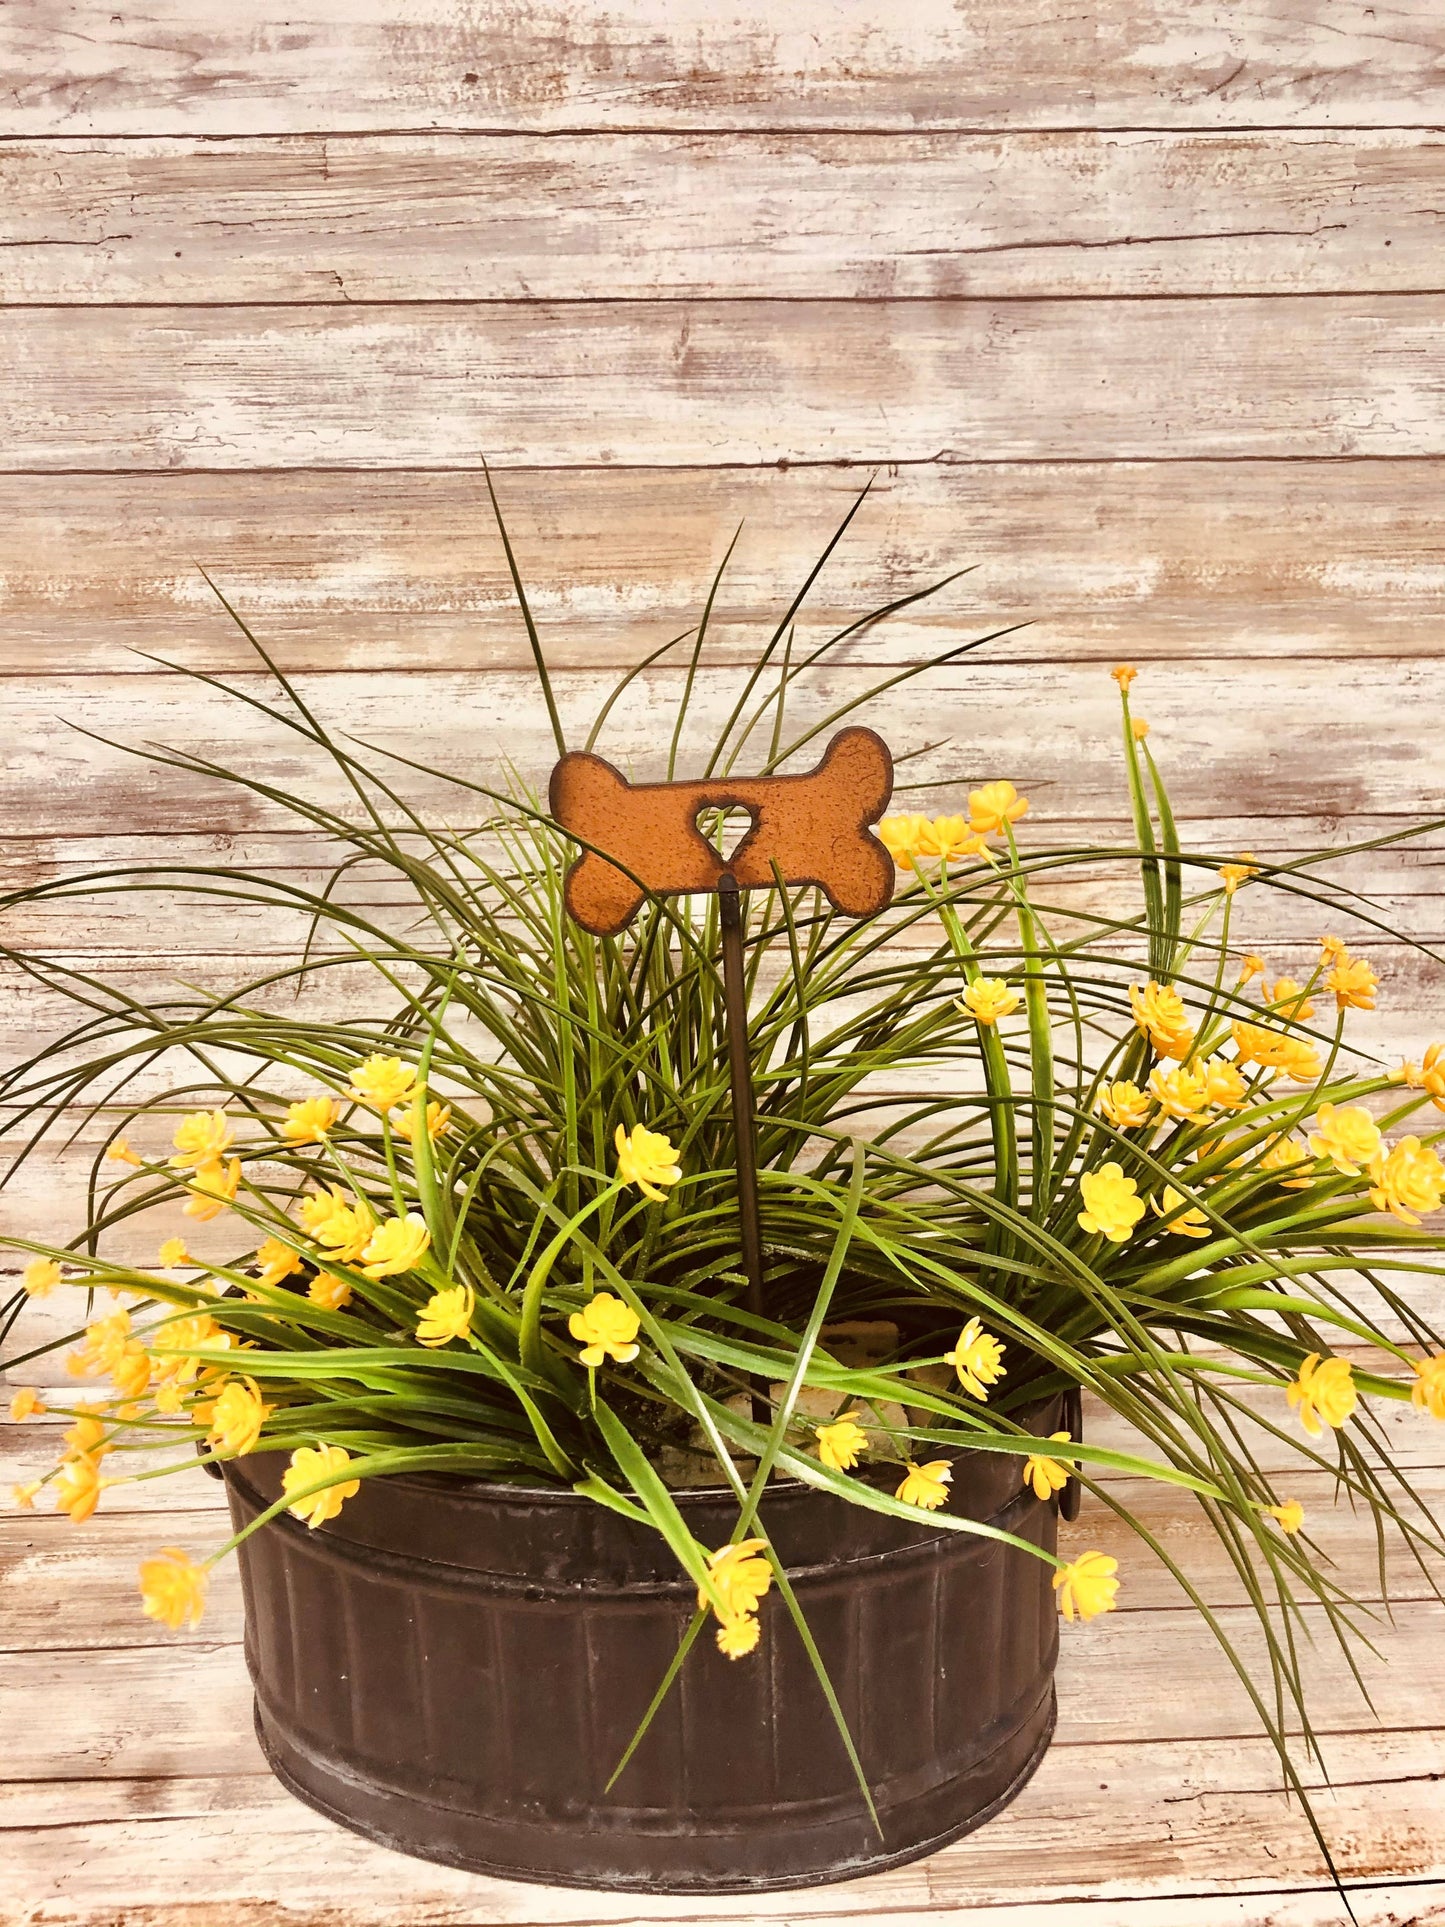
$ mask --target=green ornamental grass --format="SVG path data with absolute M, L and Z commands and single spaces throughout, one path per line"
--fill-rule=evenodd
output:
M 740 1255 L 716 899 L 650 900 L 623 936 L 595 940 L 564 915 L 561 884 L 576 853 L 538 798 L 546 771 L 440 772 L 333 732 L 231 610 L 278 689 L 229 688 L 345 785 L 346 808 L 177 749 L 146 748 L 150 761 L 238 787 L 330 852 L 318 881 L 212 863 L 117 868 L 12 892 L 5 908 L 119 892 L 290 916 L 296 954 L 252 982 L 147 999 L 54 957 L 7 948 L 10 965 L 75 1006 L 74 1026 L 4 1077 L 8 1169 L 101 1120 L 83 1227 L 8 1241 L 29 1262 L 0 1325 L 23 1378 L 26 1299 L 58 1288 L 119 1293 L 68 1338 L 79 1369 L 109 1380 L 43 1487 L 79 1520 L 131 1463 L 143 1479 L 256 1449 L 291 1455 L 283 1505 L 316 1525 L 373 1476 L 419 1471 L 572 1489 L 663 1534 L 702 1601 L 681 1652 L 708 1623 L 741 1665 L 758 1643 L 756 1603 L 771 1583 L 799 1616 L 766 1539 L 766 1483 L 783 1476 L 876 1510 L 1038 1548 L 948 1510 L 949 1467 L 962 1450 L 1008 1454 L 1041 1498 L 1075 1475 L 1167 1564 L 1233 1661 L 1294 1785 L 1290 1732 L 1314 1746 L 1297 1656 L 1312 1605 L 1351 1654 L 1373 1617 L 1320 1556 L 1279 1462 L 1335 1474 L 1339 1493 L 1425 1562 L 1442 1550 L 1439 1529 L 1392 1456 L 1379 1413 L 1393 1399 L 1445 1420 L 1445 1349 L 1409 1289 L 1440 1274 L 1445 1063 L 1388 1069 L 1370 1051 L 1374 972 L 1333 940 L 1303 982 L 1274 982 L 1241 951 L 1268 929 L 1272 897 L 1394 937 L 1369 900 L 1328 880 L 1343 847 L 1272 864 L 1182 848 L 1162 777 L 1120 671 L 1120 777 L 1133 825 L 1117 844 L 1057 846 L 1003 773 L 971 793 L 931 779 L 946 815 L 908 812 L 909 756 L 883 837 L 900 865 L 892 904 L 860 922 L 836 916 L 814 889 L 754 891 L 744 907 L 766 1287 L 764 1316 L 747 1310 Z M 915 595 L 803 650 L 796 621 L 826 553 L 743 675 L 707 665 L 715 580 L 696 628 L 624 676 L 581 741 L 569 740 L 514 562 L 513 576 L 557 750 L 595 746 L 638 675 L 672 650 L 686 665 L 649 776 L 806 769 L 845 717 L 990 639 L 967 641 L 829 707 L 811 694 L 831 652 Z M 1109 1473 L 1167 1483 L 1217 1533 L 1264 1633 L 1264 1667 L 1252 1666 Z M 206 1570 L 235 1540 L 199 1559 L 162 1553 L 141 1569 L 146 1611 L 174 1626 L 200 1615 Z M 672 1494 L 698 1481 L 732 1487 L 738 1505 L 730 1548 L 697 1545 Z M 1055 1574 L 1068 1616 L 1106 1611 L 1129 1572 L 1088 1551 Z M 1080 1388 L 1113 1414 L 1130 1450 L 1029 1429 Z M 709 681 L 727 694 L 723 722 L 700 752 L 690 731 Z M 169 1241 L 156 1266 L 117 1257 L 158 1226 Z M 408 800 L 445 784 L 447 815 Z

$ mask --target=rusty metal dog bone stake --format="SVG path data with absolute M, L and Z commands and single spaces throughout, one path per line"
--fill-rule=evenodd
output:
M 805 774 L 633 785 L 606 760 L 590 753 L 569 753 L 556 764 L 550 782 L 550 806 L 555 820 L 589 847 L 573 865 L 566 878 L 566 907 L 578 925 L 598 936 L 617 935 L 637 913 L 647 895 L 714 892 L 726 871 L 741 889 L 813 884 L 821 888 L 835 909 L 852 916 L 875 914 L 890 901 L 895 871 L 891 857 L 868 827 L 885 811 L 892 789 L 892 759 L 886 744 L 872 730 L 855 726 L 834 736 L 817 768 Z M 752 818 L 748 831 L 729 857 L 723 858 L 697 825 L 704 810 L 741 810 Z

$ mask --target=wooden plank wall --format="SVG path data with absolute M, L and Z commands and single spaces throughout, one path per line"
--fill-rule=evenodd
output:
M 874 493 L 813 599 L 809 638 L 962 563 L 977 566 L 941 598 L 862 638 L 810 700 L 821 703 L 944 642 L 1027 617 L 1034 625 L 874 713 L 900 750 L 950 737 L 921 767 L 942 804 L 962 781 L 1006 773 L 1032 792 L 1041 836 L 1092 835 L 1121 820 L 1111 661 L 1141 664 L 1137 696 L 1199 847 L 1276 854 L 1445 814 L 1445 551 L 1439 515 L 1445 436 L 1445 17 L 1437 0 L 1262 0 L 1247 9 L 1165 0 L 1051 11 L 1020 0 L 299 0 L 5 0 L 0 9 L 0 664 L 5 696 L 0 880 L 204 852 L 308 875 L 313 856 L 277 814 L 122 756 L 72 727 L 247 761 L 280 784 L 316 781 L 282 737 L 147 656 L 260 684 L 196 571 L 203 563 L 334 721 L 466 770 L 505 746 L 535 775 L 549 754 L 479 470 L 495 467 L 569 716 L 585 715 L 612 673 L 689 624 L 734 526 L 746 522 L 716 635 L 719 661 L 736 662 L 765 630 L 865 479 Z M 1153 1735 L 1086 1726 L 1131 1693 L 1130 1647 L 1078 1689 L 1043 1791 L 965 1849 L 855 1903 L 917 1922 L 978 1906 L 1021 1927 L 1044 1898 L 1093 1923 L 1054 1816 L 1112 1849 L 1091 1883 L 1140 1923 L 1317 1921 L 1315 1851 L 1266 1791 L 1275 1769 L 1252 1732 L 1183 1636 L 1151 1663 L 1166 1692 Z M 53 1790 L 32 1789 L 39 1831 L 20 1834 L 27 1896 L 70 1869 L 47 1920 L 170 1919 L 179 1868 L 235 1922 L 310 1902 L 329 1919 L 476 1921 L 461 1878 L 413 1868 L 410 1899 L 367 1851 L 319 1828 L 222 1741 L 244 1709 L 177 1728 L 173 1671 L 119 1645 L 98 1658 L 105 1685 L 27 1701 L 12 1775 L 44 1778 L 105 1705 L 135 1697 L 113 1757 L 66 1805 L 94 1852 L 58 1844 Z M 1438 1918 L 1438 1752 L 1429 1609 L 1421 1602 L 1383 1731 L 1338 1740 L 1337 1843 L 1369 1920 Z M 104 902 L 29 914 L 15 935 L 147 988 L 243 973 L 293 940 L 268 919 Z M 42 1521 L 14 1586 L 13 1643 L 87 1643 L 64 1618 L 72 1559 L 91 1589 L 115 1575 Z M 1386 985 L 1374 1037 L 1393 1052 L 1445 1028 L 1445 975 L 1432 956 L 1371 939 Z M 1417 938 L 1443 941 L 1439 837 L 1350 869 Z M 617 718 L 606 745 L 645 764 L 672 681 L 661 669 Z M 1246 940 L 1301 959 L 1315 918 L 1242 897 Z M 33 986 L 0 985 L 0 1050 L 20 1050 L 60 1017 Z M 44 1172 L 0 1196 L 0 1223 L 22 1231 L 52 1215 Z M 619 1904 L 578 1896 L 574 1917 L 620 1919 Z M 1166 1619 L 1145 1578 L 1127 1604 Z M 540 1918 L 498 1895 L 484 1917 Z M 1269 1889 L 1251 1902 L 1206 1897 L 1231 1885 Z M 1361 1723 L 1327 1700 L 1329 1732 Z
M 1034 793 L 1040 834 L 1090 834 L 1121 815 L 1107 663 L 1128 656 L 1146 670 L 1137 694 L 1199 845 L 1269 851 L 1391 830 L 1441 807 L 1444 567 L 1437 509 L 1445 431 L 1445 20 L 1434 1 L 1269 0 L 1247 13 L 1153 0 L 1052 20 L 1015 0 L 798 0 L 781 20 L 758 0 L 548 4 L 151 0 L 137 11 L 11 0 L 0 14 L 0 648 L 8 721 L 0 860 L 6 881 L 181 848 L 300 865 L 275 814 L 121 756 L 71 727 L 246 759 L 282 782 L 307 780 L 283 738 L 135 652 L 254 678 L 195 567 L 203 562 L 332 718 L 462 769 L 487 759 L 499 733 L 537 775 L 548 751 L 479 475 L 483 454 L 495 467 L 571 716 L 584 715 L 611 671 L 689 624 L 732 528 L 746 522 L 716 638 L 724 662 L 753 646 L 865 478 L 874 494 L 815 596 L 808 635 L 961 563 L 977 566 L 938 600 L 865 637 L 810 701 L 946 641 L 1025 617 L 1034 625 L 874 714 L 900 748 L 951 738 L 918 768 L 945 802 L 960 780 L 1007 772 Z M 154 977 L 156 952 L 205 976 L 290 941 L 246 918 L 186 920 L 114 903 L 29 917 L 21 937 Z M 1394 916 L 1426 941 L 1441 935 L 1438 837 L 1371 872 Z M 1398 993 L 1381 1040 L 1415 1042 L 1445 1010 L 1439 966 L 1382 945 Z M 645 760 L 667 671 L 615 723 L 613 751 Z M 1258 905 L 1248 940 L 1305 943 L 1310 921 Z M 18 988 L 0 1024 L 16 1048 L 52 1016 Z

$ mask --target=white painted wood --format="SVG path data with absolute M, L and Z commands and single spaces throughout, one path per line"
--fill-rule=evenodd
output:
M 1439 657 L 1445 628 L 1445 579 L 1437 524 L 1442 471 L 1434 461 L 1271 461 L 1137 464 L 952 464 L 854 469 L 514 472 L 500 479 L 500 497 L 549 654 L 559 665 L 628 665 L 697 622 L 711 577 L 740 523 L 743 530 L 713 612 L 711 659 L 747 657 L 774 627 L 867 480 L 871 494 L 809 596 L 802 633 L 820 638 L 961 568 L 970 574 L 845 645 L 851 665 L 909 660 L 972 634 L 1027 620 L 1033 626 L 988 646 L 990 663 L 1200 657 L 1215 664 L 1251 657 Z M 528 650 L 481 478 L 474 467 L 460 472 L 0 476 L 0 595 L 6 668 L 55 674 L 149 672 L 138 650 L 215 671 L 246 666 L 250 652 L 199 575 L 204 566 L 289 669 L 485 669 L 526 664 Z
M 87 2 L 61 34 L 46 0 L 11 0 L 5 21 L 6 125 L 14 135 L 208 134 L 449 128 L 731 127 L 832 126 L 910 131 L 921 127 L 1438 125 L 1443 119 L 1439 14 L 1428 0 L 1399 0 L 1386 14 L 1348 0 L 1270 0 L 1248 13 L 1192 9 L 1185 0 L 1142 0 L 1106 13 L 1046 16 L 1019 0 L 916 1 L 903 11 L 880 0 L 798 0 L 783 17 L 761 0 L 739 0 L 722 12 L 705 0 L 651 0 L 619 10 L 603 0 L 541 0 L 523 10 L 480 10 L 443 0 L 308 0 L 304 8 L 257 0 L 243 10 L 192 0 L 149 0 L 140 18 Z
M 1434 456 L 1445 452 L 1445 295 L 1225 300 L 838 303 L 721 301 L 346 308 L 8 309 L 0 319 L 0 468 L 6 470 L 453 467 L 487 458 L 502 467 L 851 462 L 1314 456 Z
M 213 670 L 242 660 L 191 565 L 210 563 L 340 726 L 467 769 L 500 737 L 536 776 L 551 760 L 477 467 L 493 458 L 571 718 L 588 713 L 616 669 L 690 624 L 732 527 L 749 518 L 714 640 L 720 663 L 746 658 L 874 465 L 876 494 L 804 619 L 810 638 L 960 562 L 984 568 L 839 656 L 810 713 L 857 693 L 864 674 L 1020 616 L 1040 624 L 869 716 L 902 747 L 952 737 L 917 769 L 936 808 L 983 775 L 1010 774 L 1035 796 L 1030 834 L 1088 840 L 1123 821 L 1110 660 L 1150 664 L 1136 691 L 1193 837 L 1232 854 L 1377 834 L 1441 807 L 1439 459 L 1445 450 L 1439 261 L 1445 38 L 1432 1 L 1266 0 L 1248 15 L 1161 0 L 1069 18 L 1004 0 L 802 0 L 783 15 L 752 0 L 468 7 L 451 0 L 305 0 L 303 7 L 148 0 L 143 13 L 8 0 L 0 38 L 0 613 L 7 724 L 0 885 L 130 856 L 216 854 L 314 878 L 315 850 L 265 808 L 120 757 L 57 720 L 239 759 L 286 786 L 308 782 L 295 754 L 215 699 L 121 653 L 134 644 Z M 311 1817 L 264 1776 L 250 1736 L 232 1569 L 198 1638 L 172 1642 L 134 1614 L 134 1563 L 151 1545 L 216 1543 L 219 1490 L 196 1472 L 114 1491 L 89 1529 L 4 1509 L 0 1517 L 1 1927 L 175 1927 L 179 1908 L 217 1927 L 540 1927 L 543 1922 L 855 1920 L 1063 1927 L 1315 1927 L 1341 1918 L 1316 1851 L 1206 1634 L 1158 1567 L 1092 1504 L 1065 1543 L 1107 1545 L 1125 1564 L 1121 1613 L 1066 1636 L 1062 1739 L 1024 1799 L 969 1843 L 880 1880 L 752 1905 L 532 1891 L 399 1860 Z M 1374 1731 L 1341 1670 L 1323 1666 L 1315 1706 L 1337 1790 L 1319 1803 L 1362 1923 L 1445 1920 L 1438 1607 L 1419 1573 L 1391 1558 L 1399 1608 Z M 162 997 L 180 975 L 234 983 L 292 941 L 270 912 L 187 915 L 119 899 L 12 915 L 3 930 Z M 1387 990 L 1357 1033 L 1392 1055 L 1445 1029 L 1442 964 L 1371 940 Z M 1439 839 L 1341 869 L 1416 933 L 1440 937 Z M 1238 1586 L 1188 1503 L 1132 1481 L 1126 1494 L 1236 1625 Z M 95 1128 L 66 1160 L 38 1159 L 0 1193 L 0 1227 L 68 1223 Z M 1366 1523 L 1326 1507 L 1326 1474 L 1289 1475 L 1345 1580 L 1368 1594 L 1377 1580 Z M 1317 911 L 1245 893 L 1237 932 L 1285 969 L 1305 960 Z M 1438 1501 L 1445 1429 L 1396 1403 L 1380 1412 L 1394 1455 Z M 0 975 L 0 1050 L 25 1051 L 62 1019 L 57 998 Z M 643 765 L 656 746 L 659 674 L 620 713 L 606 747 Z M 0 1492 L 47 1461 L 58 1426 L 0 1427 Z M 318 1010 L 375 1007 L 356 972 L 317 986 Z M 16 1340 L 44 1344 L 70 1314 L 56 1301 L 30 1309 Z M 417 778 L 426 805 L 457 820 L 460 796 Z M 1089 1437 L 1128 1446 L 1118 1421 L 1091 1409 Z M 1108 902 L 1098 878 L 1079 878 L 1069 904 Z M 53 1353 L 20 1371 L 43 1385 L 63 1374 Z
M 1401 726 L 1413 712 L 1432 722 L 1445 700 L 1445 655 L 1401 663 L 1386 681 L 1371 663 L 1256 660 L 1234 664 L 1226 681 L 1208 662 L 1180 663 L 1141 678 L 1132 691 L 1183 827 L 1247 801 L 1252 816 L 1339 813 L 1345 843 L 1355 810 L 1424 821 L 1445 802 L 1445 775 L 1433 727 Z M 142 753 L 147 743 L 204 755 L 338 807 L 349 794 L 321 755 L 239 701 L 186 679 L 95 676 L 59 690 L 51 679 L 13 678 L 8 687 L 8 797 L 13 819 L 46 835 L 128 830 L 236 833 L 280 827 L 287 813 L 218 780 L 157 766 Z M 1128 820 L 1117 689 L 1101 664 L 995 665 L 983 651 L 896 689 L 867 712 L 898 756 L 942 744 L 909 764 L 907 781 L 930 785 L 922 798 L 936 808 L 962 806 L 968 785 L 1006 774 L 1033 800 L 1024 838 L 1046 843 L 1056 805 L 1061 821 L 1104 820 L 1122 832 Z M 503 742 L 523 778 L 543 784 L 557 753 L 531 670 L 423 674 L 400 670 L 384 680 L 350 672 L 297 679 L 326 727 L 484 784 L 498 778 L 496 745 Z M 638 778 L 661 773 L 685 664 L 640 676 L 612 712 L 596 747 Z M 860 695 L 858 675 L 822 665 L 799 679 L 788 713 L 799 734 L 823 724 L 796 767 L 816 762 L 834 725 L 825 720 Z M 713 743 L 741 687 L 741 671 L 718 669 L 695 693 L 680 753 L 689 765 Z M 558 700 L 569 739 L 580 742 L 616 679 L 612 673 L 576 672 L 559 681 Z M 485 804 L 442 779 L 394 768 L 405 794 L 455 823 L 475 822 Z M 761 723 L 738 767 L 762 763 L 769 731 Z M 140 755 L 90 739 L 79 729 L 134 747 Z M 262 678 L 251 677 L 247 693 L 266 696 Z
M 403 1860 L 311 1815 L 262 1773 L 217 1778 L 72 1781 L 62 1794 L 64 1819 L 57 1830 L 57 1791 L 47 1784 L 7 1789 L 4 1844 L 34 1921 L 54 1927 L 105 1920 L 124 1908 L 127 1927 L 164 1927 L 179 1893 L 229 1927 L 252 1927 L 282 1907 L 344 1927 L 535 1927 L 541 1924 L 761 1919 L 948 1919 L 990 1904 L 1029 1905 L 1086 1898 L 1108 1902 L 1106 1921 L 1125 1900 L 1207 1893 L 1263 1891 L 1328 1885 L 1317 1852 L 1298 1812 L 1283 1802 L 1273 1753 L 1258 1740 L 1157 1744 L 1135 1740 L 1122 1747 L 1056 1745 L 1021 1799 L 976 1834 L 924 1863 L 855 1883 L 787 1895 L 785 1913 L 767 1901 L 744 1913 L 736 1897 L 676 1899 L 532 1889 Z M 1318 1802 L 1344 1875 L 1377 1883 L 1441 1879 L 1438 1737 L 1423 1733 L 1327 1738 L 1323 1748 L 1338 1784 Z M 1224 1904 L 1212 1920 L 1251 1919 Z
M 37 141 L 0 148 L 0 299 L 27 302 L 339 302 L 665 298 L 723 292 L 734 298 L 1346 293 L 1433 290 L 1445 216 L 1445 149 L 1437 134 L 1411 129 L 1378 132 L 902 134 L 891 140 L 836 134 L 317 137 L 258 140 Z

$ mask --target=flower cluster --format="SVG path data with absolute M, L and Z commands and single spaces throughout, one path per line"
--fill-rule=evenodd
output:
M 968 857 L 991 860 L 989 837 L 1008 836 L 1013 825 L 1027 813 L 1029 804 L 1006 779 L 987 783 L 969 793 L 969 815 L 943 815 L 932 819 L 920 813 L 886 816 L 876 832 L 900 869 L 920 870 L 928 863 L 947 865 Z

